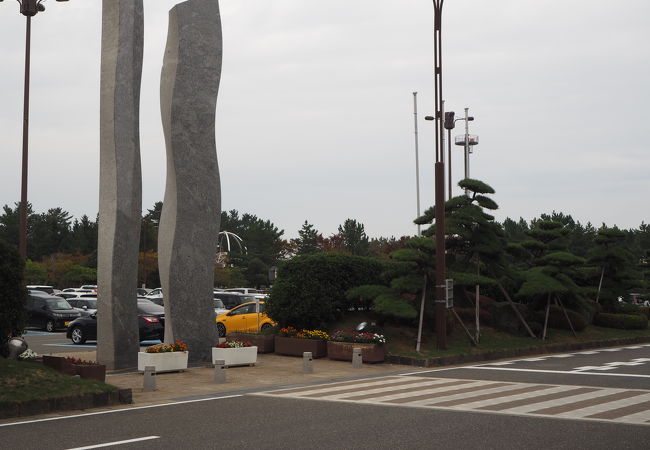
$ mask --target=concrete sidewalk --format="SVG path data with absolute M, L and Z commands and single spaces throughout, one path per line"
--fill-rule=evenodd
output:
M 407 366 L 384 363 L 380 364 L 363 364 L 361 368 L 353 368 L 351 362 L 337 361 L 322 358 L 313 360 L 313 373 L 307 374 L 303 373 L 303 358 L 270 354 L 258 354 L 257 365 L 226 368 L 226 383 L 214 383 L 214 367 L 192 367 L 182 372 L 160 373 L 156 375 L 156 391 L 143 393 L 143 374 L 139 372 L 123 373 L 107 373 L 106 382 L 119 388 L 128 388 L 132 390 L 134 403 L 138 406 L 156 404 L 222 394 L 265 389 L 272 389 L 305 384 L 330 382 L 347 379 L 381 376 L 399 372 L 425 370 Z M 87 360 L 96 360 L 96 351 L 64 353 L 59 356 L 72 356 Z

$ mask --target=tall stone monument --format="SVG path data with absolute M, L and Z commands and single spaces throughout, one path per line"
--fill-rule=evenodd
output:
M 142 191 L 139 134 L 139 112 L 140 90 L 143 55 L 143 0 L 103 0 L 102 17 L 100 120 L 100 184 L 98 260 L 98 332 L 97 359 L 111 369 L 136 367 L 139 344 L 136 295 Z
M 220 218 L 220 184 L 215 139 L 215 122 L 216 104 L 221 72 L 222 42 L 219 7 L 217 0 L 187 0 L 170 9 L 168 35 L 161 76 L 161 112 L 167 152 L 167 179 L 162 213 L 159 228 L 159 269 L 165 302 L 165 342 L 181 340 L 188 344 L 190 361 L 210 361 L 211 347 L 217 339 L 213 305 L 214 265 Z

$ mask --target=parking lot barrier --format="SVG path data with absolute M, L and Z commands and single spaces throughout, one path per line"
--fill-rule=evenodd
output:
M 355 368 L 361 368 L 362 366 L 362 352 L 361 348 L 353 348 L 352 357 L 352 367 Z
M 213 379 L 214 383 L 225 383 L 226 381 L 226 370 L 225 361 L 223 360 L 215 360 L 214 369 L 214 377 Z
M 313 363 L 312 352 L 303 352 L 303 373 L 313 373 Z
M 143 392 L 149 392 L 157 390 L 156 383 L 156 377 L 155 366 L 145 366 L 144 370 L 143 379 Z

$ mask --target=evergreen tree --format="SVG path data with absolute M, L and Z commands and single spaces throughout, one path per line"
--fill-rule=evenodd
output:
M 299 238 L 294 240 L 296 247 L 296 256 L 311 254 L 323 251 L 320 242 L 322 242 L 322 237 L 311 223 L 310 225 L 306 219 L 299 232 Z
M 369 239 L 365 232 L 364 225 L 361 223 L 353 219 L 347 219 L 343 224 L 338 226 L 338 233 L 342 239 L 342 249 L 354 255 L 363 256 L 367 256 L 369 252 Z

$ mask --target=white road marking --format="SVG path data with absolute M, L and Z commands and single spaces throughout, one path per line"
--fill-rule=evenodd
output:
M 92 446 L 76 447 L 67 450 L 84 450 L 98 448 L 125 444 L 142 441 L 155 439 L 159 439 L 161 436 L 148 436 L 146 437 L 138 438 L 126 440 L 110 442 L 101 444 L 91 445 Z
M 461 367 L 464 369 L 498 370 L 503 371 L 514 371 L 523 372 L 544 373 L 566 374 L 581 375 L 588 375 L 611 376 L 627 377 L 636 378 L 650 378 L 650 375 L 632 374 L 608 373 L 573 371 L 547 370 L 533 369 L 502 368 L 500 367 L 473 366 Z
M 118 409 L 102 411 L 80 414 L 39 419 L 25 421 L 0 424 L 0 428 L 4 427 L 52 421 L 90 416 L 107 414 L 154 408 L 199 402 L 215 400 L 219 400 L 240 397 L 244 394 L 238 394 L 236 395 L 230 395 L 224 396 L 182 401 L 136 407 L 130 407 Z

